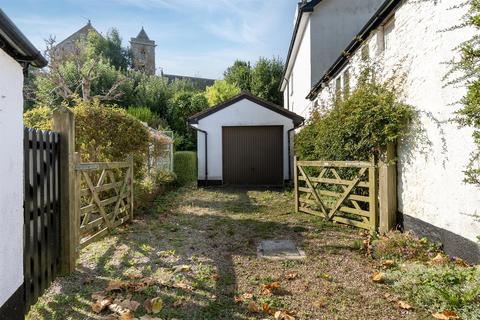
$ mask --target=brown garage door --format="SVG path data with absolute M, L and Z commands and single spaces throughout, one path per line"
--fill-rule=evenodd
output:
M 283 182 L 283 126 L 242 126 L 240 127 L 222 127 L 223 144 L 223 179 L 225 184 L 242 185 L 281 185 Z

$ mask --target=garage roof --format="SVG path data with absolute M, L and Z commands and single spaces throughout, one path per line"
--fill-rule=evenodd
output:
M 295 127 L 300 126 L 305 119 L 297 114 L 277 105 L 257 97 L 248 92 L 243 92 L 238 95 L 218 105 L 200 112 L 188 118 L 188 124 L 197 124 L 199 120 L 230 106 L 244 99 L 249 100 L 254 103 L 289 118 L 293 121 Z

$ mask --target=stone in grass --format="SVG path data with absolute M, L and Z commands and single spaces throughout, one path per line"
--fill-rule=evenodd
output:
M 297 247 L 293 241 L 289 240 L 263 240 L 257 248 L 257 256 L 260 258 L 264 258 L 274 260 L 296 260 L 305 258 L 305 253 Z

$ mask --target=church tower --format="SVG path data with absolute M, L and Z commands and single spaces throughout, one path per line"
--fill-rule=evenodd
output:
M 150 40 L 143 27 L 139 33 L 136 38 L 131 38 L 130 42 L 131 46 L 133 67 L 136 70 L 141 71 L 145 73 L 150 75 L 154 75 L 156 70 L 155 65 L 155 41 Z

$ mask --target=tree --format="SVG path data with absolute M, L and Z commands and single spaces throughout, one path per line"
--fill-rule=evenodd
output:
M 202 93 L 196 93 L 189 91 L 182 91 L 184 92 L 179 92 L 174 95 L 169 102 L 168 122 L 172 130 L 173 130 L 180 139 L 176 139 L 176 146 L 178 150 L 195 150 L 196 146 L 195 135 L 192 129 L 187 126 L 187 119 L 194 114 L 208 108 L 208 101 Z
M 68 54 L 61 53 L 56 45 L 55 39 L 51 38 L 47 41 L 47 46 L 46 55 L 49 61 L 49 66 L 47 70 L 39 73 L 34 82 L 37 90 L 37 95 L 36 99 L 42 104 L 52 106 L 57 106 L 64 101 L 72 101 L 78 96 L 87 102 L 94 98 L 104 101 L 117 101 L 123 94 L 121 87 L 127 80 L 125 75 L 115 69 L 103 56 L 97 53 L 97 45 L 100 36 L 94 32 L 90 32 L 87 37 L 85 44 L 81 41 L 76 43 L 72 51 Z
M 116 28 L 112 28 L 107 33 L 106 37 L 102 37 L 95 33 L 93 36 L 89 36 L 88 40 L 93 54 L 102 56 L 114 67 L 118 70 L 126 71 L 131 65 L 131 58 L 130 51 L 122 46 L 122 40 L 118 31 Z
M 281 105 L 283 100 L 283 97 L 279 89 L 282 78 L 284 66 L 283 61 L 278 58 L 266 59 L 268 58 L 260 58 L 253 69 L 251 79 L 251 92 L 255 95 L 276 104 Z
M 250 63 L 245 61 L 240 60 L 236 60 L 232 66 L 228 68 L 224 73 L 224 77 L 225 81 L 240 88 L 243 91 L 251 91 L 251 79 L 252 69 Z
M 241 92 L 240 88 L 232 84 L 231 84 L 224 80 L 218 80 L 214 82 L 214 85 L 207 87 L 206 90 L 205 95 L 207 99 L 210 106 L 213 106 L 223 102 L 240 93 Z

